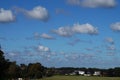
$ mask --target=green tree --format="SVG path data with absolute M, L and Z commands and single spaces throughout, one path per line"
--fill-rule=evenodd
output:
M 7 61 L 4 57 L 4 53 L 1 49 L 0 52 L 0 80 L 5 80 L 3 79 L 7 78 L 7 67 L 8 69 L 9 65 L 8 59 Z
M 23 64 L 20 64 L 19 71 L 19 73 L 20 77 L 25 78 L 27 77 L 27 65 Z
M 17 67 L 16 62 L 11 62 L 11 63 L 8 69 L 8 74 L 10 79 L 16 78 L 17 72 Z
M 119 77 L 120 77 L 120 67 L 116 67 L 115 69 L 114 67 L 114 76 Z
M 30 76 L 32 78 L 42 78 L 43 77 L 44 67 L 39 63 L 35 63 L 33 64 L 29 64 L 28 67 L 28 76 Z
M 50 77 L 54 75 L 55 73 L 55 68 L 47 68 L 46 73 L 46 77 Z

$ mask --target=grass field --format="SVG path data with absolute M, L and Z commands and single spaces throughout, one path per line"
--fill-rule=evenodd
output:
M 51 77 L 40 79 L 38 80 L 120 80 L 120 77 L 92 77 L 78 76 L 55 76 Z

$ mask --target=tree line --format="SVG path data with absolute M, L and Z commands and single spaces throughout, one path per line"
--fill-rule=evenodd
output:
M 55 68 L 55 72 L 54 70 L 55 74 L 62 75 L 69 74 L 75 71 L 84 71 L 86 75 L 87 74 L 89 74 L 87 73 L 91 74 L 91 77 L 93 75 L 95 71 L 99 71 L 101 75 L 99 76 L 108 77 L 120 77 L 120 67 L 118 67 L 106 69 L 92 68 L 84 68 L 86 67 L 80 68 L 67 67 L 64 67 L 60 68 Z M 78 75 L 78 73 L 75 74 Z
M 18 78 L 24 78 L 26 80 L 33 79 L 37 79 L 45 77 L 49 77 L 55 75 L 63 75 L 68 74 L 76 70 L 82 70 L 80 71 L 90 72 L 91 74 L 95 71 L 100 71 L 102 76 L 116 77 L 120 77 L 120 67 L 113 68 L 107 69 L 91 68 L 78 68 L 68 67 L 56 68 L 52 67 L 54 68 L 49 68 L 45 67 L 40 63 L 29 63 L 28 65 L 24 64 L 17 65 L 16 62 L 12 62 L 7 59 L 5 59 L 4 54 L 4 52 L 0 50 L 0 80 L 8 80 L 8 79 L 10 80 Z
M 9 80 L 7 79 L 12 80 L 19 78 L 24 78 L 25 80 L 34 79 L 39 79 L 40 78 L 52 76 L 53 74 L 54 73 L 52 68 L 49 68 L 45 67 L 40 63 L 30 63 L 27 65 L 23 64 L 17 65 L 16 62 L 12 62 L 7 59 L 5 59 L 4 54 L 4 52 L 0 50 L 0 80 Z

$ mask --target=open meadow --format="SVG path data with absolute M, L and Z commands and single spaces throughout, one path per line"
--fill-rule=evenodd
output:
M 51 77 L 40 79 L 38 80 L 120 80 L 120 77 L 92 77 L 78 76 L 55 76 Z

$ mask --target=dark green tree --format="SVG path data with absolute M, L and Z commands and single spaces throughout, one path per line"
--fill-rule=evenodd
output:
M 115 69 L 114 67 L 114 76 L 116 77 L 120 77 L 120 67 L 116 67 Z
M 17 74 L 17 67 L 16 62 L 12 62 L 10 63 L 7 73 L 8 71 L 8 75 L 10 79 L 15 79 Z
M 54 75 L 55 73 L 55 68 L 47 68 L 46 73 L 46 77 L 50 77 Z
M 4 53 L 1 49 L 0 51 L 0 80 L 3 80 L 7 78 L 7 70 L 9 66 L 9 64 L 8 59 L 7 61 L 4 57 Z
M 42 78 L 43 76 L 44 68 L 40 63 L 36 63 L 32 64 L 30 63 L 28 66 L 28 76 L 32 78 L 36 78 L 34 79 L 38 78 Z

